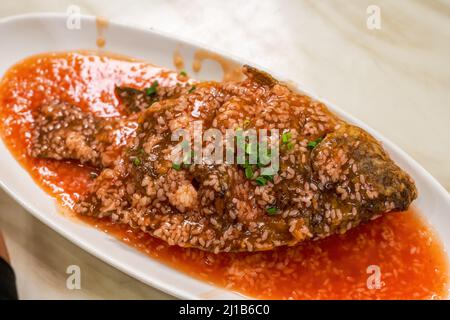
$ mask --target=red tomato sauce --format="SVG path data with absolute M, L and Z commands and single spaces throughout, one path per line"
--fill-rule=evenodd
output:
M 78 217 L 83 221 L 114 236 L 144 253 L 196 278 L 252 297 L 272 299 L 435 299 L 446 298 L 448 294 L 448 276 L 447 256 L 438 238 L 419 214 L 411 210 L 401 213 L 392 213 L 346 233 L 294 247 L 283 247 L 269 252 L 213 254 L 195 249 L 185 249 L 167 244 L 141 231 L 94 218 Z M 25 59 L 7 71 L 0 85 L 0 132 L 4 141 L 16 158 L 40 186 L 59 201 L 60 205 L 70 208 L 92 182 L 91 173 L 94 169 L 69 161 L 65 162 L 31 158 L 27 154 L 33 110 L 42 104 L 55 100 L 63 100 L 105 117 L 118 115 L 118 102 L 114 94 L 114 86 L 125 85 L 141 88 L 150 86 L 153 81 L 176 81 L 176 73 L 142 62 L 116 56 L 82 52 L 39 54 Z

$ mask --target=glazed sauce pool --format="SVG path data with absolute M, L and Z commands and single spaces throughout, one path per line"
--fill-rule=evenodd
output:
M 447 297 L 448 272 L 445 252 L 437 237 L 419 215 L 412 211 L 401 213 L 392 213 L 370 223 L 352 230 L 343 235 L 333 236 L 323 240 L 304 244 L 296 247 L 280 248 L 269 252 L 213 254 L 195 249 L 184 249 L 169 245 L 149 235 L 122 225 L 114 225 L 105 220 L 83 217 L 78 218 L 112 235 L 152 257 L 192 276 L 211 283 L 252 297 L 275 299 L 438 299 Z M 74 203 L 93 181 L 94 169 L 75 163 L 29 158 L 26 151 L 30 136 L 30 126 L 33 120 L 32 113 L 35 108 L 56 99 L 69 102 L 100 116 L 107 117 L 119 115 L 118 102 L 113 92 L 116 85 L 124 85 L 142 88 L 150 86 L 154 80 L 168 84 L 177 82 L 177 73 L 144 63 L 123 58 L 82 52 L 50 54 L 31 57 L 17 64 L 7 72 L 0 86 L 1 135 L 10 150 L 40 186 L 57 199 L 60 205 L 70 209 Z

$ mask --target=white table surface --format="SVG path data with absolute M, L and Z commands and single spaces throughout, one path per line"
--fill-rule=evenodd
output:
M 450 190 L 450 65 L 450 1 L 444 0 L 341 0 L 317 1 L 285 0 L 209 1 L 189 0 L 152 1 L 146 0 L 124 1 L 82 1 L 16 0 L 0 2 L 0 17 L 31 12 L 66 12 L 69 5 L 79 5 L 81 13 L 105 16 L 115 21 L 136 24 L 183 36 L 236 55 L 278 72 L 310 89 L 361 119 L 399 145 L 435 176 L 446 189 Z M 35 219 L 0 190 L 0 228 L 4 233 L 17 276 L 20 297 L 24 299 L 166 299 L 171 297 L 136 280 L 111 267 L 77 247 Z M 81 290 L 66 289 L 66 267 L 74 264 L 81 267 Z M 378 5 L 381 15 L 381 30 L 369 30 L 366 25 L 367 15 L 366 10 L 369 5 Z

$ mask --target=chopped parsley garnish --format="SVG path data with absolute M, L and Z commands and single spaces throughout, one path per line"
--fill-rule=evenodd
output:
M 286 132 L 282 134 L 282 142 L 283 144 L 287 144 L 290 140 L 292 136 L 292 133 L 290 132 Z
M 269 155 L 265 155 L 263 156 L 259 154 L 259 145 L 254 143 L 249 142 L 245 144 L 245 153 L 249 155 L 249 156 L 253 155 L 257 155 L 257 164 L 250 164 L 246 158 L 246 163 L 242 165 L 243 169 L 244 167 L 245 177 L 250 180 L 254 180 L 257 185 L 262 186 L 266 185 L 269 181 L 273 181 L 273 176 L 265 175 L 257 176 L 256 178 L 252 178 L 255 176 L 255 170 L 259 168 L 265 167 L 270 160 L 270 155 L 270 151 L 267 152 Z M 261 160 L 264 158 L 267 162 L 263 164 Z
M 187 75 L 186 71 L 185 70 L 181 70 L 179 74 L 180 75 L 186 77 Z
M 294 148 L 294 144 L 292 142 L 288 142 L 286 146 L 288 150 L 292 150 Z
M 255 181 L 259 186 L 263 186 L 267 184 L 269 181 L 273 181 L 273 176 L 269 175 L 261 175 L 263 176 L 258 176 L 255 180 Z
M 158 83 L 157 81 L 154 81 L 150 87 L 145 90 L 147 96 L 152 96 L 156 94 L 157 93 L 157 89 Z
M 259 186 L 263 186 L 267 184 L 268 181 L 267 180 L 264 176 L 260 176 L 256 178 L 255 181 Z
M 187 169 L 189 169 L 191 165 L 196 153 L 192 150 L 191 150 L 190 154 L 186 153 L 185 155 L 184 153 L 183 159 L 181 163 L 172 163 L 172 168 L 177 171 L 181 170 L 183 167 Z
M 192 93 L 196 88 L 196 87 L 194 84 L 188 91 L 188 93 Z
M 174 170 L 179 171 L 181 168 L 181 164 L 174 163 L 173 162 L 172 167 Z
M 318 144 L 323 140 L 323 138 L 319 138 L 313 141 L 311 141 L 307 143 L 307 147 L 311 149 L 314 149 L 317 145 Z
M 266 212 L 270 215 L 275 215 L 277 213 L 278 209 L 279 208 L 273 207 L 268 207 L 267 209 L 266 207 Z
M 246 168 L 245 166 L 245 175 L 247 179 L 252 179 L 254 174 L 253 171 L 252 167 L 251 166 L 247 166 Z
M 140 166 L 142 162 L 140 158 L 136 157 L 134 157 L 131 159 L 133 164 L 136 166 Z
M 282 143 L 286 148 L 288 150 L 292 150 L 294 148 L 294 144 L 291 140 L 292 136 L 292 133 L 290 132 L 284 132 L 281 137 Z
M 244 170 L 245 177 L 249 180 L 254 180 L 257 185 L 262 186 L 266 185 L 269 181 L 273 181 L 273 176 L 265 175 L 260 175 L 254 178 L 255 174 L 259 170 L 257 169 L 265 167 L 270 163 L 271 159 L 271 153 L 268 149 L 265 154 L 260 154 L 259 145 L 258 143 L 246 142 L 243 147 L 245 153 L 249 158 L 245 158 L 245 163 L 240 165 Z M 242 134 L 242 128 L 236 128 L 236 134 Z M 256 155 L 256 163 L 249 164 L 250 159 L 254 160 Z M 240 147 L 238 144 L 238 150 Z

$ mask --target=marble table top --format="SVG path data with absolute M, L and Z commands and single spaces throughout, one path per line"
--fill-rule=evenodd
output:
M 331 0 L 327 1 L 275 0 L 220 1 L 178 0 L 165 1 L 73 0 L 61 1 L 39 0 L 0 1 L 0 17 L 31 12 L 66 12 L 70 5 L 79 6 L 81 13 L 104 16 L 115 21 L 148 27 L 183 36 L 246 59 L 273 70 L 313 91 L 364 121 L 404 149 L 432 174 L 446 189 L 450 190 L 450 70 L 450 0 L 395 0 Z M 170 299 L 171 297 L 136 280 L 109 266 L 71 243 L 31 216 L 2 191 L 0 191 L 0 228 L 4 234 L 17 275 L 19 294 L 22 299 Z M 80 266 L 82 273 L 81 290 L 70 290 L 66 288 L 67 267 L 74 264 Z

